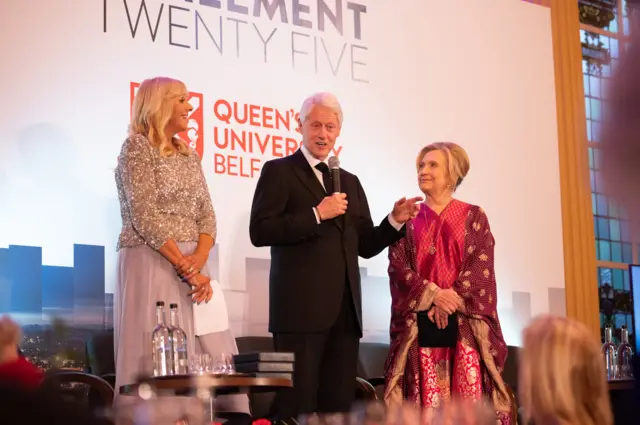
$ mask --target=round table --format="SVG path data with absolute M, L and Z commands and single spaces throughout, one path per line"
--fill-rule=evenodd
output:
M 612 380 L 608 381 L 608 383 L 609 391 L 630 390 L 636 389 L 635 388 L 635 379 L 626 379 L 624 380 Z
M 273 392 L 283 388 L 289 388 L 293 387 L 292 380 L 288 379 L 264 377 L 257 377 L 249 375 L 237 374 L 230 375 L 226 374 L 205 374 L 201 375 L 176 375 L 146 378 L 135 384 L 124 385 L 120 387 L 119 393 L 123 395 L 137 395 L 140 384 L 147 384 L 153 387 L 156 391 L 165 392 L 171 392 L 177 395 L 184 395 L 189 394 L 200 388 L 206 388 L 218 395 L 250 392 L 254 393 L 261 392 Z

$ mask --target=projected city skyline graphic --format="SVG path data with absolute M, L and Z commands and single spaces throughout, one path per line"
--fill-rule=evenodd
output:
M 112 329 L 114 294 L 105 291 L 105 246 L 73 244 L 73 266 L 42 265 L 42 248 L 37 246 L 10 245 L 6 248 L 0 248 L 0 314 L 8 313 L 24 326 L 35 325 L 48 325 L 54 317 L 64 320 L 69 327 L 91 329 Z M 236 336 L 268 336 L 268 284 L 270 259 L 246 257 L 244 262 L 245 272 L 245 285 L 234 285 L 224 290 L 232 330 Z M 361 267 L 363 302 L 364 341 L 387 342 L 391 299 L 389 292 L 387 276 L 370 275 L 366 267 Z M 518 329 L 525 326 L 533 317 L 531 293 L 522 291 L 514 291 L 509 294 L 510 307 L 499 307 L 500 317 L 515 326 L 503 326 L 506 339 L 516 342 L 520 340 Z M 564 288 L 550 288 L 548 292 L 549 312 L 553 314 L 565 315 Z M 219 279 L 220 261 L 220 246 L 216 244 L 209 257 L 208 263 L 213 279 Z
M 56 266 L 42 264 L 42 248 L 37 246 L 10 245 L 6 248 L 0 248 L 0 313 L 8 313 L 16 318 L 22 325 L 47 324 L 52 317 L 57 317 L 74 326 L 100 326 L 106 328 L 113 326 L 113 294 L 105 292 L 105 259 L 104 246 L 73 244 L 73 266 Z

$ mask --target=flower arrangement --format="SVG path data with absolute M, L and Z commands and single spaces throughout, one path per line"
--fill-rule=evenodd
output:
M 581 23 L 593 27 L 600 29 L 606 29 L 616 17 L 617 11 L 617 0 L 579 0 L 579 18 Z M 600 75 L 602 70 L 602 66 L 609 64 L 611 59 L 609 51 L 605 47 L 601 40 L 600 34 L 590 31 L 586 31 L 586 40 L 582 42 L 582 53 L 583 59 L 588 63 L 590 74 Z
M 601 73 L 602 66 L 609 64 L 611 59 L 609 51 L 604 47 L 599 34 L 586 31 L 586 40 L 580 44 L 582 44 L 582 58 L 588 63 L 590 73 L 596 75 L 600 75 Z
M 615 19 L 617 7 L 617 0 L 579 0 L 579 4 L 580 22 L 584 24 L 603 29 L 608 27 L 611 21 Z

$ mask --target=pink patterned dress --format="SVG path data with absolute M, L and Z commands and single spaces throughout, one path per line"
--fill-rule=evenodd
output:
M 408 223 L 406 236 L 389 249 L 390 264 L 389 269 L 392 300 L 391 335 L 391 350 L 385 366 L 386 374 L 385 399 L 389 405 L 407 400 L 428 409 L 436 409 L 449 401 L 453 395 L 466 400 L 479 400 L 486 396 L 493 402 L 498 418 L 503 425 L 511 423 L 512 400 L 500 375 L 506 359 L 507 348 L 503 338 L 497 314 L 497 295 L 493 263 L 493 239 L 486 216 L 481 208 L 453 199 L 439 215 L 423 204 L 417 217 Z M 432 306 L 436 286 L 443 289 L 453 288 L 464 299 L 464 306 L 458 313 L 458 341 L 455 348 L 422 348 L 418 346 L 416 312 Z

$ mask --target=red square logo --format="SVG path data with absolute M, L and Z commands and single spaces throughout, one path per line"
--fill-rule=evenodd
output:
M 204 124 L 203 101 L 203 96 L 201 93 L 189 92 L 189 97 L 188 101 L 193 108 L 189 116 L 189 126 L 187 130 L 178 134 L 177 136 L 188 144 L 191 148 L 195 150 L 201 158 L 203 157 L 204 139 Z M 136 82 L 130 82 L 130 114 L 137 90 L 140 84 Z

